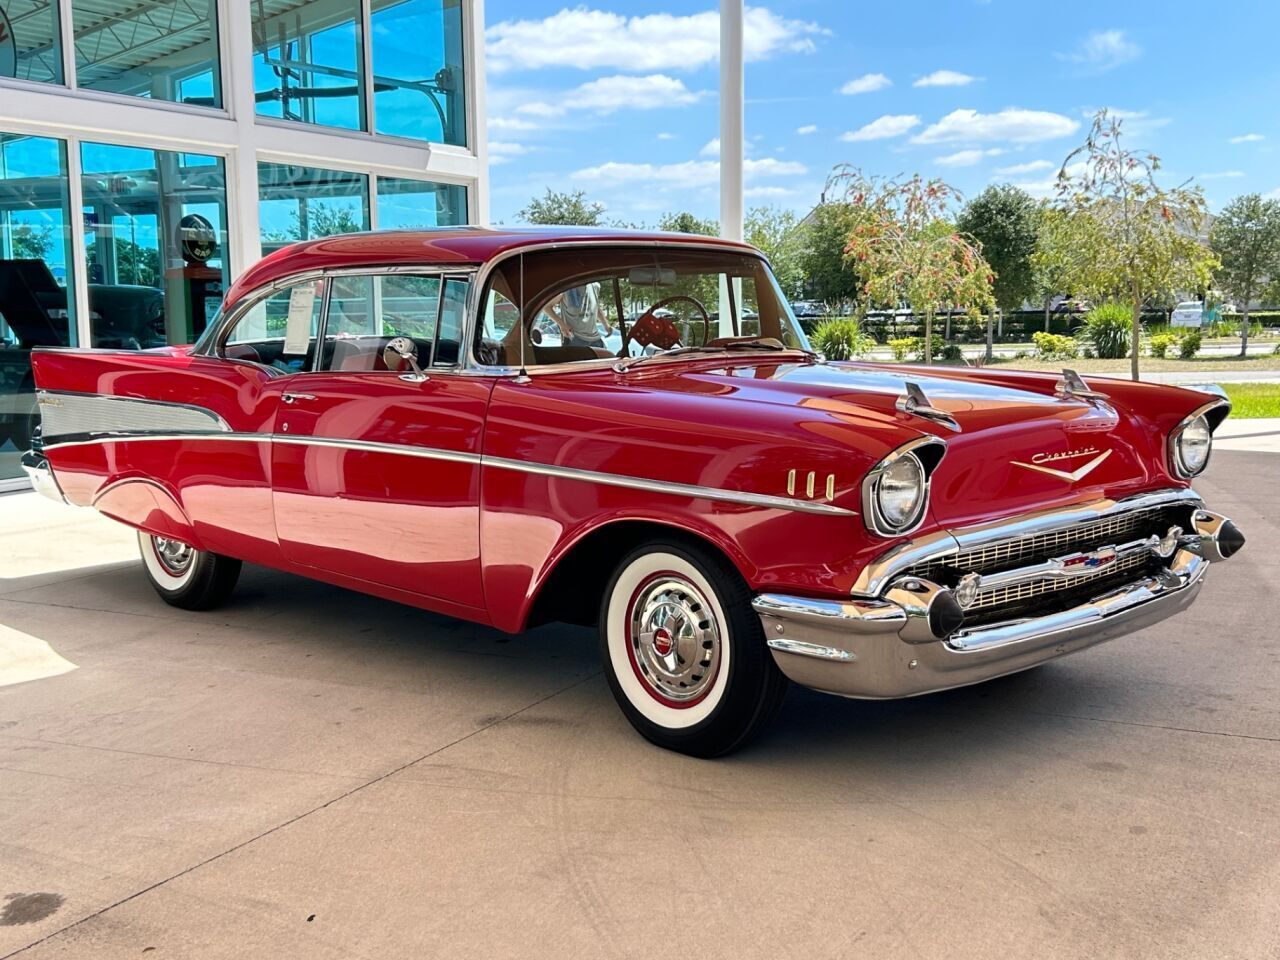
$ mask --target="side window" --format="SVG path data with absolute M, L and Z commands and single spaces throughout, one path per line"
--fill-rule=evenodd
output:
M 465 278 L 444 278 L 439 276 L 396 273 L 381 275 L 342 276 L 333 278 L 322 355 L 322 369 L 351 372 L 388 371 L 383 351 L 393 338 L 406 337 L 415 343 L 419 366 L 451 367 L 457 364 L 468 284 Z
M 248 360 L 289 373 L 314 369 L 314 348 L 319 331 L 324 302 L 324 279 L 313 279 L 278 290 L 250 307 L 235 323 L 225 340 L 222 353 L 226 358 Z

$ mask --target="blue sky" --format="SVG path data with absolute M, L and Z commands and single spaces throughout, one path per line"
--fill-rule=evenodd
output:
M 1158 154 L 1170 185 L 1195 177 L 1215 210 L 1241 192 L 1280 193 L 1280 108 L 1280 62 L 1248 39 L 1280 36 L 1280 5 L 1260 2 L 1193 3 L 1185 1 L 1051 4 L 1034 0 L 789 0 L 747 9 L 746 50 L 747 205 L 774 204 L 805 212 L 815 203 L 832 165 L 847 161 L 875 174 L 915 173 L 942 177 L 969 196 L 993 181 L 1015 182 L 1044 195 L 1065 155 L 1083 140 L 1091 113 L 1104 106 L 1123 115 L 1129 144 Z M 515 222 L 518 209 L 547 188 L 580 189 L 605 204 L 612 219 L 652 223 L 663 211 L 687 209 L 703 217 L 717 215 L 717 2 L 593 0 L 579 6 L 536 0 L 488 0 L 486 37 L 493 221 Z

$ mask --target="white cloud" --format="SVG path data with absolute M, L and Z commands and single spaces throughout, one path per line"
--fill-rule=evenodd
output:
M 719 162 L 715 160 L 690 160 L 677 163 L 661 164 L 622 162 L 613 161 L 576 171 L 570 176 L 577 181 L 610 185 L 637 184 L 652 184 L 667 189 L 685 189 L 715 185 L 719 178 Z M 808 172 L 804 165 L 794 161 L 784 161 L 769 157 L 744 160 L 744 180 L 753 180 L 787 176 L 799 176 Z
M 1233 144 L 1237 144 L 1262 141 L 1266 138 L 1262 134 L 1250 133 L 1244 135 L 1236 136 L 1230 138 L 1229 142 Z
M 1242 177 L 1245 175 L 1243 171 L 1235 170 L 1227 170 L 1227 171 L 1203 173 L 1197 175 L 1197 179 L 1208 180 L 1236 178 Z
M 855 95 L 874 92 L 891 86 L 892 82 L 887 76 L 881 73 L 870 73 L 847 82 L 838 90 L 843 95 Z
M 781 198 L 795 195 L 796 191 L 790 188 L 768 185 L 763 185 L 744 189 L 744 196 L 752 198 Z
M 1045 170 L 1053 169 L 1058 166 L 1049 160 L 1036 160 L 1028 162 L 997 168 L 995 174 L 1014 176 L 1029 174 Z
M 712 139 L 705 144 L 699 152 L 699 156 L 719 158 L 720 154 L 720 149 L 721 145 L 719 137 Z
M 921 122 L 920 117 L 913 115 L 884 115 L 854 131 L 845 132 L 840 139 L 849 142 L 869 141 L 902 136 Z
M 1139 137 L 1168 125 L 1172 122 L 1171 118 L 1152 116 L 1148 110 L 1137 111 L 1111 107 L 1106 107 L 1109 116 L 1122 122 L 1122 132 L 1131 137 Z M 1087 110 L 1082 112 L 1082 116 L 1091 121 L 1097 112 L 1096 110 Z
M 977 149 L 968 149 L 937 158 L 935 162 L 943 166 L 971 166 L 979 163 L 983 158 L 1002 155 L 1005 151 L 999 148 L 992 148 L 987 150 Z
M 676 135 L 670 132 L 662 131 L 657 134 L 657 140 L 672 140 L 676 138 Z
M 943 87 L 966 86 L 979 78 L 948 69 L 940 69 L 918 79 L 913 83 L 913 87 L 921 88 L 926 87 Z
M 512 117 L 490 116 L 487 122 L 488 129 L 492 131 L 508 131 L 523 132 L 538 129 L 538 124 L 528 120 Z
M 644 76 L 607 76 L 583 84 L 552 99 L 526 101 L 516 108 L 517 112 L 532 116 L 559 117 L 571 111 L 588 111 L 599 114 L 608 114 L 624 109 L 661 109 L 692 104 L 705 96 L 703 92 L 690 91 L 681 80 L 660 74 Z
M 670 69 L 690 71 L 719 59 L 719 15 L 714 10 L 688 15 L 661 13 L 630 17 L 581 5 L 541 19 L 500 21 L 485 31 L 487 69 L 494 73 L 525 69 L 556 68 L 618 68 L 619 63 L 634 71 Z M 747 7 L 744 14 L 744 56 L 747 61 L 760 61 L 786 52 L 812 52 L 815 48 L 814 38 L 830 32 L 813 22 L 786 18 L 763 7 Z
M 1092 73 L 1101 73 L 1137 58 L 1142 54 L 1142 48 L 1127 38 L 1125 31 L 1117 29 L 1092 31 L 1074 52 L 1056 54 L 1059 60 L 1079 65 L 1084 71 Z
M 811 124 L 801 126 L 796 129 L 796 134 L 803 136 L 815 133 L 818 129 L 817 125 Z
M 1007 108 L 996 113 L 983 114 L 971 109 L 960 109 L 953 111 L 912 138 L 912 142 L 922 144 L 953 142 L 1005 141 L 1019 143 L 1036 142 L 1065 136 L 1075 132 L 1080 126 L 1079 122 L 1056 113 L 1015 108 Z
M 527 146 L 518 143 L 496 140 L 488 141 L 489 161 L 490 166 L 495 166 L 510 162 L 513 158 L 527 154 L 530 150 Z

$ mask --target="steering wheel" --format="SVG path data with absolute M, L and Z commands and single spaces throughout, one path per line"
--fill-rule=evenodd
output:
M 659 301 L 651 306 L 632 324 L 628 339 L 639 343 L 643 346 L 653 345 L 661 349 L 666 350 L 681 344 L 676 326 L 671 321 L 656 316 L 656 311 L 675 302 L 684 301 L 693 305 L 702 316 L 704 325 L 703 340 L 704 344 L 709 338 L 710 317 L 704 306 L 695 298 L 685 295 L 675 295 Z

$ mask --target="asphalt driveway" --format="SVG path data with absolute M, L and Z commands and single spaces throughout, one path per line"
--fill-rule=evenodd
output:
M 0 957 L 148 958 L 667 957 L 1275 957 L 1280 954 L 1280 674 L 1280 455 L 1220 449 L 1200 489 L 1214 508 L 1233 516 L 1251 539 L 1243 554 L 1212 571 L 1197 606 L 1169 623 L 1013 678 L 911 701 L 863 704 L 793 689 L 776 729 L 753 749 L 712 763 L 661 752 L 634 735 L 609 698 L 590 632 L 549 626 L 516 638 L 262 569 L 247 568 L 233 603 L 217 613 L 189 614 L 162 605 L 142 578 L 128 530 L 25 493 L 0 499 L 0 649 L 23 650 L 37 679 L 0 686 Z

